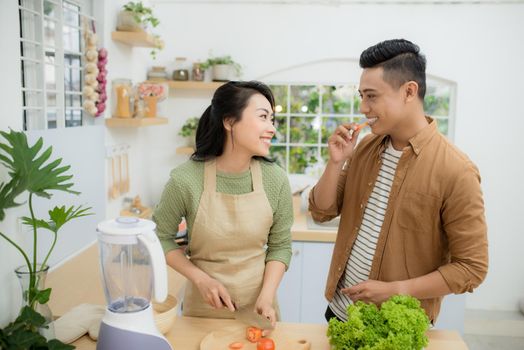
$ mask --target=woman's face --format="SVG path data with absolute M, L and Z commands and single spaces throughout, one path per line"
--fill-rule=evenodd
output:
M 273 110 L 269 101 L 262 95 L 257 93 L 251 96 L 246 107 L 243 112 L 240 120 L 233 124 L 232 129 L 234 151 L 243 151 L 253 156 L 268 156 L 272 138 L 274 137 L 276 130 L 273 124 Z

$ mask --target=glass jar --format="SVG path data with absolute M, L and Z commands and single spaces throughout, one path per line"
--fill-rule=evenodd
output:
M 185 81 L 189 80 L 189 72 L 186 66 L 186 58 L 184 57 L 177 57 L 175 60 L 175 69 L 173 73 L 173 80 L 180 81 Z
M 167 71 L 166 73 L 166 68 L 162 66 L 153 66 L 149 71 L 147 75 L 147 79 L 153 81 L 163 81 L 167 80 L 168 76 Z
M 195 62 L 194 64 L 193 62 L 192 75 L 192 80 L 197 81 L 203 81 L 205 76 L 205 71 L 206 70 L 202 69 L 202 63 L 200 62 Z
M 132 95 L 133 95 L 132 84 L 131 79 L 117 79 L 113 80 L 114 102 L 115 107 L 114 108 L 113 117 L 122 118 L 131 118 L 133 114 Z

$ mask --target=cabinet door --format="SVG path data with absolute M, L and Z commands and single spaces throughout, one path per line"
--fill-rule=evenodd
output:
M 302 262 L 302 289 L 301 312 L 301 318 L 300 322 L 305 323 L 318 323 L 325 324 L 326 322 L 324 315 L 328 304 L 324 296 L 325 287 L 333 250 L 335 243 L 304 242 Z
M 285 273 L 279 287 L 277 293 L 281 316 L 281 320 L 284 322 L 292 322 L 296 323 L 300 322 L 301 300 L 301 288 L 303 255 L 302 251 L 303 247 L 303 242 L 292 242 L 292 257 L 289 269 Z

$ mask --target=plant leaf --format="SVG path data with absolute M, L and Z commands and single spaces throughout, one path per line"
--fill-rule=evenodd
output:
M 29 146 L 25 133 L 11 130 L 9 133 L 1 131 L 0 134 L 8 143 L 0 143 L 0 151 L 4 152 L 0 160 L 4 164 L 10 169 L 9 173 L 13 180 L 16 179 L 21 188 L 42 197 L 50 198 L 51 194 L 47 191 L 56 190 L 63 191 L 75 194 L 80 193 L 69 189 L 73 186 L 73 182 L 66 182 L 71 179 L 72 175 L 63 175 L 69 168 L 69 166 L 58 167 L 63 159 L 49 160 L 52 153 L 52 147 L 49 147 L 42 152 L 43 146 L 43 139 L 39 138 L 33 146 Z
M 23 323 L 27 325 L 28 326 L 35 327 L 39 327 L 44 325 L 45 323 L 45 318 L 37 312 L 30 307 L 26 305 L 21 310 L 20 314 L 15 321 L 15 323 Z
M 53 289 L 49 288 L 46 288 L 48 289 L 41 290 L 37 292 L 35 298 L 40 304 L 44 304 L 48 302 L 50 297 L 51 291 Z
M 50 228 L 53 232 L 57 233 L 60 228 L 66 223 L 73 219 L 94 214 L 88 212 L 92 207 L 83 208 L 81 205 L 77 207 L 70 206 L 67 210 L 65 206 L 58 207 L 58 206 L 49 211 L 50 222 L 49 223 Z
M 51 226 L 48 222 L 44 220 L 38 219 L 33 220 L 32 218 L 28 217 L 22 217 L 22 222 L 25 226 L 26 225 L 33 227 L 46 229 L 54 232 L 53 228 Z

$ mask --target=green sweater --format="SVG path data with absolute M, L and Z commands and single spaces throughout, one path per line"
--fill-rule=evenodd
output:
M 186 218 L 189 240 L 203 190 L 204 174 L 204 162 L 190 160 L 174 169 L 171 173 L 160 200 L 153 213 L 153 220 L 157 225 L 156 231 L 165 253 L 179 247 L 174 239 L 183 216 Z M 288 268 L 291 258 L 291 237 L 290 230 L 293 220 L 292 198 L 288 179 L 284 170 L 274 163 L 260 161 L 264 189 L 273 213 L 273 223 L 269 232 L 266 255 L 266 262 L 272 260 L 282 261 Z M 250 170 L 239 174 L 230 174 L 217 171 L 217 192 L 236 195 L 252 192 L 252 183 Z

